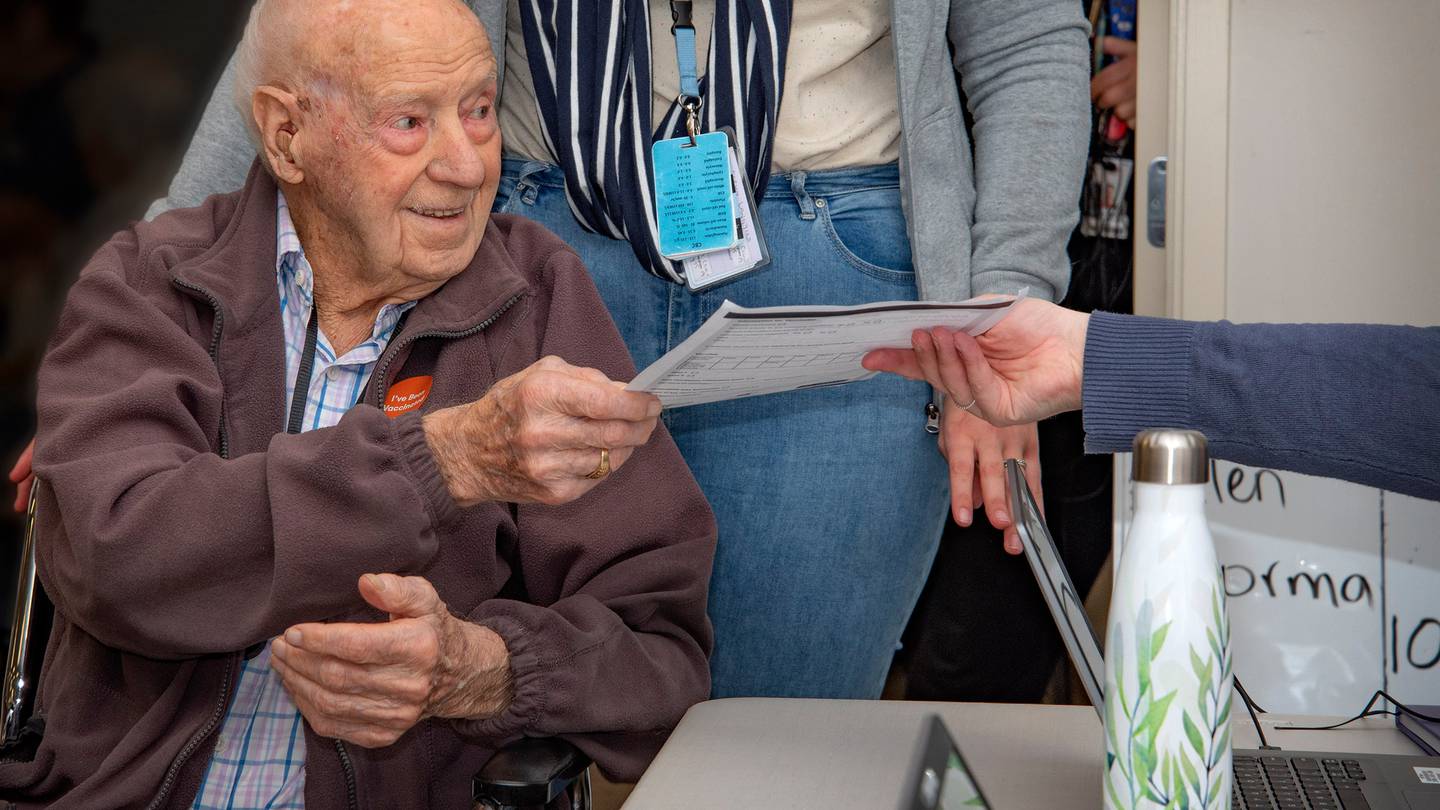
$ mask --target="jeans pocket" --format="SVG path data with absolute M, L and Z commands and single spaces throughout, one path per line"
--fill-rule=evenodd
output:
M 834 250 L 848 265 L 867 275 L 890 283 L 911 285 L 915 283 L 910 245 L 897 188 L 881 188 L 844 193 L 816 199 L 818 217 Z

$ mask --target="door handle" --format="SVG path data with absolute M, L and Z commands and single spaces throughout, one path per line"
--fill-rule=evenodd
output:
M 1162 249 L 1165 245 L 1166 191 L 1166 178 L 1167 156 L 1158 156 L 1149 163 L 1146 207 L 1147 239 L 1152 246 Z

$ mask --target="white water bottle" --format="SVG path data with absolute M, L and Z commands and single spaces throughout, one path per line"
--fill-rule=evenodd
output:
M 1108 618 L 1106 642 L 1104 808 L 1229 808 L 1232 787 L 1230 718 L 1233 683 L 1222 578 L 1204 511 L 1204 491 L 1209 469 L 1204 435 L 1194 431 L 1149 430 L 1135 437 L 1133 460 L 1135 517 L 1122 549 Z

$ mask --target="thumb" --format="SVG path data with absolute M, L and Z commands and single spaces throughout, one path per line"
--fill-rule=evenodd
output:
M 418 618 L 444 611 L 444 604 L 430 583 L 422 577 L 403 577 L 392 574 L 366 574 L 359 579 L 359 591 L 367 603 L 380 610 L 389 613 L 392 620 L 400 618 Z
M 954 344 L 958 352 L 969 383 L 971 397 L 975 400 L 979 407 L 979 412 L 985 419 L 993 424 L 1005 424 L 1003 415 L 998 413 L 1001 397 L 1001 383 L 984 352 L 974 337 L 963 331 L 956 331 L 954 335 Z

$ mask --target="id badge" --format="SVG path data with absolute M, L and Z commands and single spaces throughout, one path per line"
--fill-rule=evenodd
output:
M 770 255 L 749 184 L 738 159 L 738 154 L 733 144 L 733 133 L 726 127 L 723 131 L 730 137 L 729 156 L 732 206 L 735 211 L 737 242 L 728 249 L 710 252 L 686 258 L 683 262 L 687 287 L 694 293 L 732 280 L 748 272 L 769 265 Z
M 678 259 L 706 252 L 728 249 L 736 243 L 735 215 L 732 203 L 728 138 L 722 131 L 697 135 L 692 143 L 688 136 L 657 141 L 652 146 L 655 200 L 660 253 L 667 258 Z

